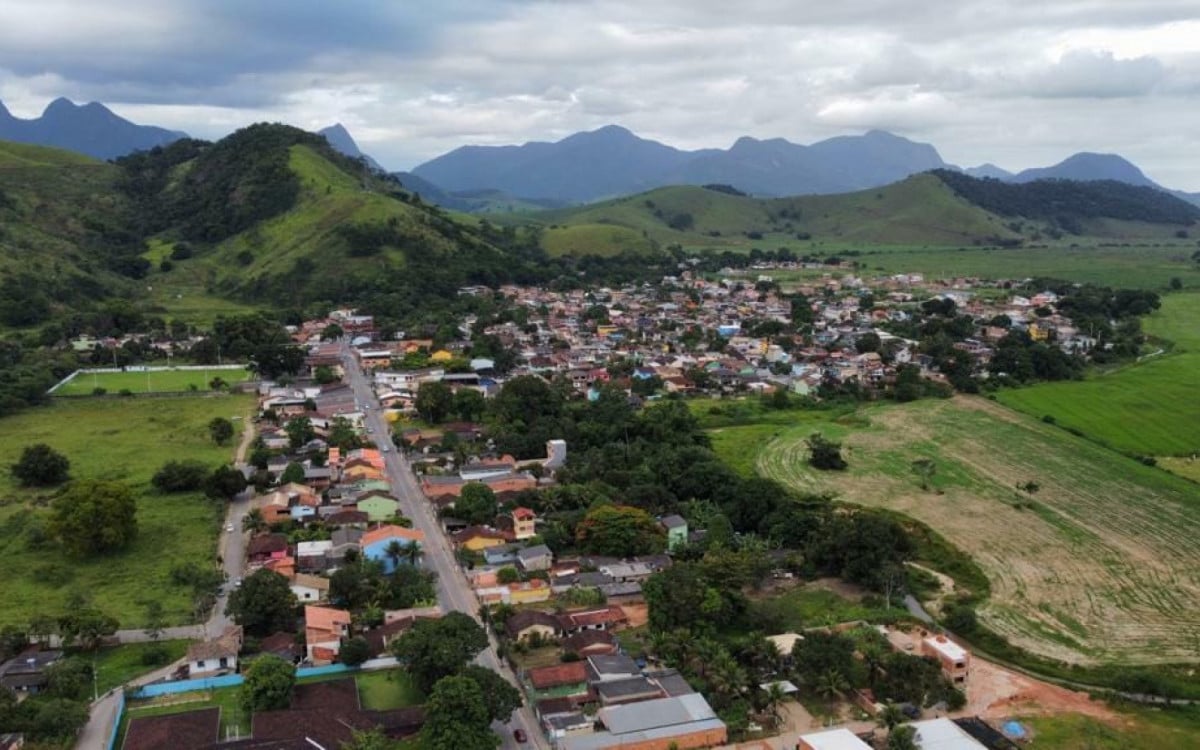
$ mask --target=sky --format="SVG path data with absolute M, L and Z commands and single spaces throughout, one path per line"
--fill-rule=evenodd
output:
M 935 145 L 948 162 L 968 167 L 989 161 L 1011 170 L 1052 164 L 1077 151 L 1120 153 L 1167 187 L 1200 191 L 1200 0 L 839 0 L 833 3 L 798 0 L 408 0 L 121 0 L 0 0 L 0 98 L 15 116 L 34 117 L 55 97 L 102 102 L 126 118 L 214 139 L 255 121 L 282 121 L 313 130 L 341 121 L 365 150 L 390 169 L 405 169 L 464 144 L 498 145 L 552 139 L 614 123 L 679 148 L 728 147 L 741 135 L 805 142 L 877 128 Z

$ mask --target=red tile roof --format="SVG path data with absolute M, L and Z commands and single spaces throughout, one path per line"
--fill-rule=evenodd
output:
M 528 671 L 528 678 L 535 689 L 546 689 L 554 687 L 584 683 L 587 679 L 586 662 L 579 661 L 532 669 Z

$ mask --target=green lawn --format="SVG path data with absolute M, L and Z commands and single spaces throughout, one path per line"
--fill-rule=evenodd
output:
M 124 389 L 134 393 L 186 392 L 193 390 L 203 393 L 210 391 L 210 381 L 219 377 L 232 386 L 250 379 L 252 373 L 244 369 L 194 370 L 171 369 L 143 372 L 81 373 L 58 389 L 54 394 L 66 396 L 91 395 L 96 387 L 104 388 L 108 394 L 115 395 Z
M 1149 664 L 1194 663 L 1197 657 L 1194 613 L 1200 604 L 1200 494 L 1195 485 L 983 399 L 960 398 L 864 408 L 858 415 L 821 423 L 804 422 L 772 439 L 764 435 L 756 470 L 804 492 L 834 492 L 842 501 L 900 511 L 924 523 L 973 558 L 990 580 L 991 596 L 978 612 L 983 623 L 1018 646 L 1040 656 L 1086 666 L 1104 662 Z M 808 467 L 805 438 L 815 430 L 841 442 L 849 467 L 845 472 L 818 472 Z M 933 459 L 937 470 L 931 490 L 922 490 L 911 463 L 918 459 Z M 1015 488 L 1022 483 L 1035 482 L 1039 490 L 1031 496 Z M 735 457 L 748 448 L 739 445 Z
M 221 396 L 161 399 L 65 399 L 0 420 L 0 467 L 12 464 L 26 445 L 45 441 L 71 460 L 71 477 L 124 481 L 132 486 L 138 499 L 138 537 L 128 549 L 109 557 L 82 560 L 65 557 L 54 543 L 34 547 L 30 537 L 42 524 L 46 507 L 55 490 L 30 490 L 17 487 L 6 471 L 0 478 L 0 547 L 8 572 L 0 583 L 0 624 L 23 624 L 34 614 L 58 615 L 70 595 L 78 592 L 121 621 L 123 627 L 140 627 L 147 601 L 161 601 L 170 624 L 185 624 L 191 620 L 191 591 L 170 582 L 169 570 L 178 563 L 213 563 L 223 509 L 196 492 L 165 496 L 155 494 L 148 480 L 166 460 L 190 458 L 215 466 L 232 458 L 240 434 L 225 446 L 213 445 L 206 426 L 213 417 L 247 416 L 253 402 L 251 396 Z M 242 419 L 233 424 L 240 432 Z
M 362 673 L 356 678 L 362 708 L 372 710 L 388 710 L 419 705 L 423 703 L 425 698 L 408 673 L 403 670 L 387 670 Z
M 1163 456 L 1190 456 L 1200 451 L 1200 292 L 1166 295 L 1162 308 L 1144 320 L 1144 330 L 1169 350 L 1165 353 L 1111 372 L 1093 375 L 1083 382 L 1058 382 L 999 392 L 998 398 L 1004 404 L 1039 418 L 1045 415 L 1053 416 L 1058 425 L 1075 429 L 1118 450 L 1136 454 Z
M 123 685 L 137 677 L 160 668 L 180 659 L 185 655 L 190 642 L 185 640 L 163 640 L 157 644 L 165 649 L 166 657 L 160 664 L 148 666 L 143 663 L 142 656 L 154 645 L 147 643 L 131 643 L 103 649 L 97 654 L 94 662 L 98 692 L 103 693 L 112 688 Z
M 753 616 L 776 625 L 780 632 L 797 632 L 807 628 L 826 626 L 861 620 L 873 623 L 888 623 L 907 618 L 907 614 L 899 602 L 895 601 L 890 609 L 854 601 L 829 590 L 810 586 L 795 588 L 777 596 L 753 601 L 751 607 Z
M 1021 720 L 1033 730 L 1033 746 L 1060 750 L 1191 750 L 1197 746 L 1197 738 L 1200 734 L 1200 709 L 1192 707 L 1166 710 L 1139 708 L 1122 710 L 1116 721 L 1110 723 L 1079 714 L 1067 714 L 1027 718 Z

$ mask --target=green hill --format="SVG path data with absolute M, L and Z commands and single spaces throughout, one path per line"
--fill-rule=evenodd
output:
M 629 241 L 629 235 L 615 232 L 614 227 L 631 231 L 652 247 L 681 246 L 687 250 L 791 247 L 799 249 L 812 243 L 841 243 L 865 245 L 953 246 L 990 245 L 1013 246 L 1044 242 L 1071 242 L 1081 238 L 1124 240 L 1173 238 L 1200 215 L 1200 211 L 1158 191 L 1115 183 L 1037 182 L 994 189 L 992 183 L 949 172 L 920 174 L 885 187 L 846 194 L 757 199 L 703 187 L 670 187 L 587 206 L 532 214 L 524 219 L 544 225 L 543 245 L 554 254 L 611 252 Z M 599 227 L 606 227 L 616 243 L 605 246 Z

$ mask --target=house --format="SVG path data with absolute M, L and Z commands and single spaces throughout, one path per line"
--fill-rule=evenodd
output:
M 341 640 L 349 635 L 351 619 L 350 613 L 343 610 L 325 607 L 306 605 L 304 609 L 306 645 L 306 659 L 314 665 L 326 665 L 336 660 L 340 651 Z
M 360 546 L 364 558 L 380 561 L 383 565 L 386 574 L 394 573 L 397 563 L 408 559 L 406 555 L 419 550 L 419 545 L 424 542 L 424 536 L 421 531 L 390 524 L 366 531 L 360 540 Z M 404 552 L 399 561 L 394 558 L 397 547 Z
M 864 742 L 848 729 L 843 728 L 802 735 L 798 739 L 797 746 L 798 750 L 872 750 L 871 746 Z
M 251 538 L 247 545 L 246 554 L 247 561 L 251 565 L 261 565 L 269 560 L 281 558 L 287 556 L 288 548 L 287 536 L 281 534 L 260 534 Z
M 661 524 L 666 531 L 667 535 L 668 550 L 673 551 L 679 546 L 687 543 L 688 537 L 688 525 L 686 520 L 681 516 L 673 514 L 665 517 L 660 520 Z
M 622 679 L 599 682 L 594 687 L 602 705 L 607 706 L 651 700 L 658 698 L 665 697 L 660 687 L 643 676 L 638 676 Z
M 560 642 L 565 653 L 573 653 L 584 658 L 593 655 L 612 654 L 618 652 L 618 644 L 615 637 L 609 631 L 584 631 L 567 637 Z
M 909 724 L 915 731 L 914 739 L 916 746 L 922 750 L 985 750 L 986 746 L 978 741 L 952 720 L 943 717 L 934 719 L 913 722 Z
M 922 640 L 921 647 L 922 654 L 936 659 L 941 667 L 944 675 L 955 685 L 962 686 L 967 682 L 970 664 L 970 654 L 963 648 L 943 635 L 928 636 Z
M 242 646 L 243 634 L 241 626 L 230 626 L 221 636 L 214 640 L 190 644 L 186 656 L 189 677 L 203 677 L 218 674 L 236 672 L 238 667 L 238 654 Z
M 627 622 L 628 618 L 620 607 L 612 606 L 599 609 L 574 611 L 564 613 L 558 616 L 561 631 L 565 636 L 589 630 L 610 630 Z
M 317 576 L 300 573 L 295 576 L 291 584 L 291 590 L 300 603 L 314 603 L 323 601 L 327 598 L 330 585 L 329 579 Z
M 525 572 L 549 570 L 553 562 L 553 553 L 546 545 L 541 544 L 521 549 L 517 553 L 518 563 Z
M 593 729 L 593 720 L 584 713 L 577 711 L 542 716 L 542 723 L 548 736 L 553 740 L 559 740 L 563 738 L 583 734 L 589 734 Z
M 600 708 L 596 716 L 600 729 L 592 733 L 565 737 L 557 743 L 561 750 L 616 750 L 620 748 L 636 748 L 640 750 L 665 750 L 669 747 L 685 750 L 721 745 L 727 743 L 727 728 L 700 694 L 679 696 Z
M 347 552 L 352 549 L 357 553 L 360 552 L 360 541 L 365 532 L 359 528 L 351 526 L 347 526 L 334 529 L 331 535 L 332 547 L 330 551 L 330 558 L 334 566 L 340 565 L 345 559 Z
M 586 667 L 583 662 L 570 662 L 550 666 L 531 669 L 526 672 L 526 677 L 533 691 L 533 700 L 546 698 L 580 696 L 588 694 L 588 688 Z
M 518 540 L 522 540 L 530 538 L 536 535 L 535 525 L 536 519 L 536 515 L 534 511 L 528 508 L 522 507 L 518 507 L 513 509 L 511 516 L 513 524 L 513 530 L 514 538 Z
M 536 635 L 544 639 L 552 639 L 558 635 L 558 619 L 551 614 L 538 610 L 520 610 L 509 617 L 504 626 L 506 633 L 514 640 L 526 640 Z
M 371 492 L 357 501 L 356 506 L 358 511 L 365 513 L 371 522 L 385 522 L 394 518 L 399 510 L 399 501 L 385 494 L 377 492 Z
M 296 641 L 296 635 L 288 632 L 277 632 L 260 640 L 260 654 L 271 654 L 279 657 L 290 663 L 294 663 L 297 658 L 298 649 Z
M 35 647 L 31 647 L 0 665 L 0 686 L 16 693 L 37 693 L 45 687 L 48 681 L 47 668 L 62 658 L 64 652 L 57 650 L 41 650 Z
M 588 677 L 588 682 L 593 685 L 597 683 L 625 679 L 641 675 L 641 670 L 630 656 L 623 653 L 601 654 L 588 656 L 585 661 Z
M 506 544 L 496 546 L 487 548 L 483 550 L 483 555 L 485 563 L 490 566 L 502 566 L 515 565 L 518 560 L 518 550 L 514 545 Z
M 320 540 L 322 541 L 299 542 L 296 546 L 296 565 L 298 570 L 310 572 L 323 572 L 332 567 L 332 552 L 334 544 L 331 540 Z
M 455 534 L 453 538 L 454 544 L 458 547 L 473 552 L 478 552 L 488 548 L 505 544 L 510 541 L 505 534 L 496 530 L 480 526 L 471 526 Z

